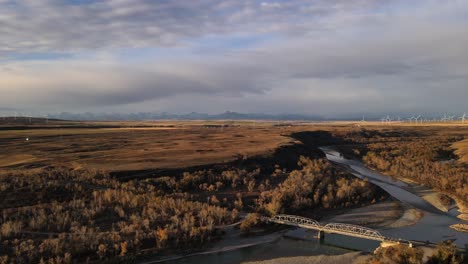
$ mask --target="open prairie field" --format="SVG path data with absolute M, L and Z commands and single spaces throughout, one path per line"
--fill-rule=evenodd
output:
M 0 141 L 3 149 L 0 155 L 0 169 L 24 169 L 58 165 L 74 168 L 85 168 L 101 169 L 109 171 L 126 170 L 138 170 L 156 168 L 176 168 L 223 162 L 243 157 L 270 153 L 279 146 L 293 142 L 287 135 L 299 127 L 277 126 L 270 123 L 260 123 L 238 122 L 234 123 L 198 122 L 175 122 L 83 123 L 69 124 L 62 126 L 49 125 L 44 127 L 34 129 L 0 130 Z
M 218 163 L 259 155 L 268 155 L 281 146 L 290 144 L 296 140 L 288 136 L 293 132 L 322 130 L 331 131 L 341 131 L 369 129 L 378 130 L 416 131 L 429 134 L 467 134 L 468 126 L 453 126 L 452 124 L 422 125 L 399 124 L 383 125 L 379 122 L 368 122 L 362 123 L 346 122 L 301 123 L 237 121 L 161 121 L 121 122 L 78 122 L 51 120 L 33 119 L 31 123 L 26 119 L 0 123 L 0 144 L 2 148 L 0 155 L 0 169 L 9 170 L 28 169 L 52 166 L 63 166 L 76 169 L 85 168 L 115 171 L 140 170 L 162 168 L 179 168 Z M 467 140 L 454 144 L 462 160 L 466 162 L 467 156 Z

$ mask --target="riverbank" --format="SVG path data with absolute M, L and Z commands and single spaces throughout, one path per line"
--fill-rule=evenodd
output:
M 424 215 L 422 211 L 413 208 L 409 208 L 407 207 L 404 211 L 404 213 L 400 218 L 389 225 L 387 226 L 390 228 L 399 228 L 414 225 L 418 223 Z
M 281 238 L 286 231 L 281 231 L 266 235 L 258 236 L 245 237 L 241 237 L 240 233 L 234 231 L 232 229 L 228 235 L 218 242 L 216 246 L 206 249 L 202 251 L 184 255 L 176 255 L 168 256 L 160 258 L 156 258 L 153 260 L 141 261 L 140 264 L 147 264 L 172 262 L 189 258 L 196 256 L 200 256 L 214 254 L 223 253 L 242 249 L 257 246 L 262 244 L 266 244 L 271 243 Z
M 178 264 L 196 264 L 200 263 L 207 264 L 235 264 L 281 258 L 289 258 L 315 256 L 323 255 L 330 256 L 337 256 L 349 253 L 354 253 L 354 251 L 320 243 L 316 240 L 291 239 L 281 235 L 278 239 L 274 239 L 270 241 L 259 241 L 250 245 L 234 246 L 221 250 L 210 250 L 185 256 L 162 259 L 154 260 L 138 261 L 135 263 L 140 263 L 151 264 L 155 263 Z
M 458 208 L 458 212 L 460 213 L 457 217 L 462 220 L 467 221 L 468 221 L 468 205 L 467 205 L 459 200 L 460 199 L 454 199 L 456 203 Z
M 465 204 L 455 197 L 451 197 L 450 194 L 443 193 L 422 185 L 411 179 L 403 177 L 398 177 L 396 178 L 408 184 L 411 191 L 425 200 L 439 210 L 446 213 L 454 209 L 458 212 L 457 217 L 463 220 L 468 221 L 468 208 Z
M 409 185 L 408 186 L 407 189 L 411 192 L 420 197 L 440 211 L 453 215 L 462 220 L 468 221 L 468 206 L 459 199 L 448 194 L 443 193 L 422 185 L 411 179 L 404 177 L 395 177 L 399 180 Z
M 364 226 L 377 229 L 382 228 L 399 228 L 414 225 L 424 216 L 422 212 L 409 206 L 401 204 L 400 202 L 392 200 L 386 201 L 371 205 L 343 211 L 335 215 L 326 216 L 323 220 L 325 222 L 336 222 Z
M 376 228 L 380 227 L 384 227 L 389 225 L 393 223 L 399 219 L 404 215 L 404 210 L 400 203 L 396 201 L 389 200 L 375 204 L 357 208 L 346 210 L 340 210 L 343 211 L 335 215 L 329 215 L 323 218 L 322 221 L 327 222 L 334 222 L 345 223 L 370 227 Z
M 360 257 L 362 253 L 358 252 L 351 252 L 353 253 L 348 253 L 340 255 L 335 255 L 331 256 L 329 255 L 307 256 L 296 257 L 278 258 L 267 260 L 247 262 L 241 262 L 244 264 L 321 264 L 325 263 L 344 264 L 354 263 L 356 259 Z
M 450 228 L 454 229 L 460 232 L 463 232 L 468 233 L 468 224 L 453 224 L 455 225 L 451 225 Z

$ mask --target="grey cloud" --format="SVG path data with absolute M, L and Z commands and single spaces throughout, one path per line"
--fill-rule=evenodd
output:
M 259 112 L 341 113 L 371 111 L 425 111 L 429 109 L 440 111 L 465 111 L 468 77 L 468 53 L 464 52 L 468 44 L 468 37 L 465 33 L 467 21 L 462 19 L 464 13 L 458 14 L 460 7 L 455 4 L 439 8 L 437 0 L 427 5 L 424 10 L 411 16 L 397 12 L 386 15 L 346 13 L 347 8 L 366 8 L 380 5 L 380 1 L 317 1 L 312 5 L 304 6 L 304 1 L 279 1 L 281 8 L 263 5 L 257 1 L 236 1 L 214 2 L 209 0 L 184 2 L 162 1 L 156 6 L 148 1 L 119 1 L 99 2 L 95 5 L 67 7 L 50 1 L 29 9 L 45 8 L 44 14 L 55 13 L 59 20 L 66 20 L 51 32 L 47 31 L 53 22 L 43 17 L 35 18 L 37 24 L 24 26 L 26 31 L 46 31 L 46 36 L 34 36 L 30 42 L 22 42 L 27 36 L 9 36 L 0 40 L 10 44 L 11 49 L 26 50 L 39 43 L 39 49 L 89 49 L 93 47 L 168 45 L 186 37 L 195 37 L 209 32 L 214 34 L 245 30 L 253 32 L 278 31 L 286 34 L 282 41 L 232 53 L 209 55 L 194 54 L 185 57 L 160 60 L 150 57 L 138 63 L 130 64 L 124 61 L 88 59 L 82 61 L 73 58 L 46 62 L 7 62 L 0 70 L 0 105 L 7 107 L 22 105 L 86 108 L 108 107 L 117 110 L 122 109 L 147 108 L 157 104 L 162 110 L 175 111 L 179 109 L 194 111 L 221 112 L 225 110 Z M 63 30 L 72 26 L 77 19 L 75 33 Z M 69 8 L 69 18 L 61 18 L 63 10 Z M 305 17 L 312 8 L 315 16 Z M 299 15 L 291 19 L 294 11 Z
M 2 95 L 0 99 L 0 104 L 14 107 L 29 106 L 33 105 L 38 106 L 42 105 L 76 107 L 105 106 L 138 103 L 183 94 L 201 94 L 207 96 L 220 95 L 238 97 L 247 92 L 257 94 L 264 92 L 264 86 L 257 87 L 255 83 L 258 79 L 248 73 L 259 72 L 255 67 L 241 67 L 220 62 L 203 64 L 186 61 L 175 63 L 166 63 L 163 67 L 153 64 L 135 65 L 131 67 L 109 62 L 105 63 L 85 62 L 73 61 L 49 62 L 33 62 L 11 65 L 9 71 L 4 71 L 0 80 L 0 91 Z
M 0 53 L 21 52 L 63 52 L 94 49 L 177 45 L 184 39 L 202 36 L 208 34 L 229 34 L 235 32 L 281 32 L 286 33 L 307 31 L 304 21 L 345 10 L 361 8 L 380 2 L 369 0 L 347 1 L 333 0 L 322 0 L 309 2 L 297 0 L 281 1 L 281 8 L 265 8 L 265 4 L 278 5 L 276 1 L 261 2 L 252 0 L 231 0 L 227 1 L 209 0 L 176 1 L 128 0 L 117 0 L 97 1 L 87 4 L 71 5 L 67 1 L 49 0 L 40 1 L 27 0 L 23 1 L 0 1 Z

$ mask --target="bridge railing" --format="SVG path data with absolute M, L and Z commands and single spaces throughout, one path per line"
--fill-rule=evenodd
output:
M 363 236 L 375 238 L 383 240 L 385 240 L 385 237 L 379 232 L 373 229 L 368 228 L 360 226 L 348 224 L 338 223 L 329 223 L 322 227 L 322 230 L 338 231 Z
M 280 214 L 282 215 L 277 215 L 273 217 L 268 219 L 268 221 L 273 222 L 282 222 L 295 224 L 306 225 L 318 227 L 322 226 L 317 222 L 318 221 L 308 218 L 299 216 Z

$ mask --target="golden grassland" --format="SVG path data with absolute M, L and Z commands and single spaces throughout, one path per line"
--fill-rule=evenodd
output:
M 78 168 L 84 167 L 109 171 L 124 170 L 135 170 L 155 168 L 174 168 L 216 163 L 232 160 L 242 156 L 249 156 L 270 153 L 279 146 L 292 142 L 291 138 L 285 137 L 283 133 L 289 134 L 291 129 L 262 124 L 258 126 L 221 127 L 192 124 L 188 125 L 181 123 L 174 127 L 104 128 L 71 128 L 0 131 L 0 141 L 3 149 L 0 155 L 0 168 L 7 169 L 21 169 L 57 165 Z
M 28 169 L 49 166 L 64 166 L 72 168 L 87 168 L 111 171 L 139 170 L 161 168 L 179 168 L 225 162 L 239 158 L 270 154 L 280 146 L 293 143 L 294 139 L 287 136 L 294 132 L 303 131 L 324 130 L 331 131 L 369 128 L 381 130 L 398 129 L 405 131 L 417 130 L 429 133 L 456 133 L 468 134 L 468 124 L 462 127 L 458 124 L 444 123 L 434 124 L 421 124 L 393 123 L 385 126 L 378 122 L 280 122 L 242 121 L 149 121 L 127 122 L 90 122 L 50 121 L 46 124 L 39 120 L 25 129 L 9 130 L 0 130 L 0 144 L 2 148 L 0 155 L 0 169 Z M 454 144 L 462 161 L 468 160 L 468 140 Z M 27 129 L 38 125 L 42 125 L 33 129 Z

